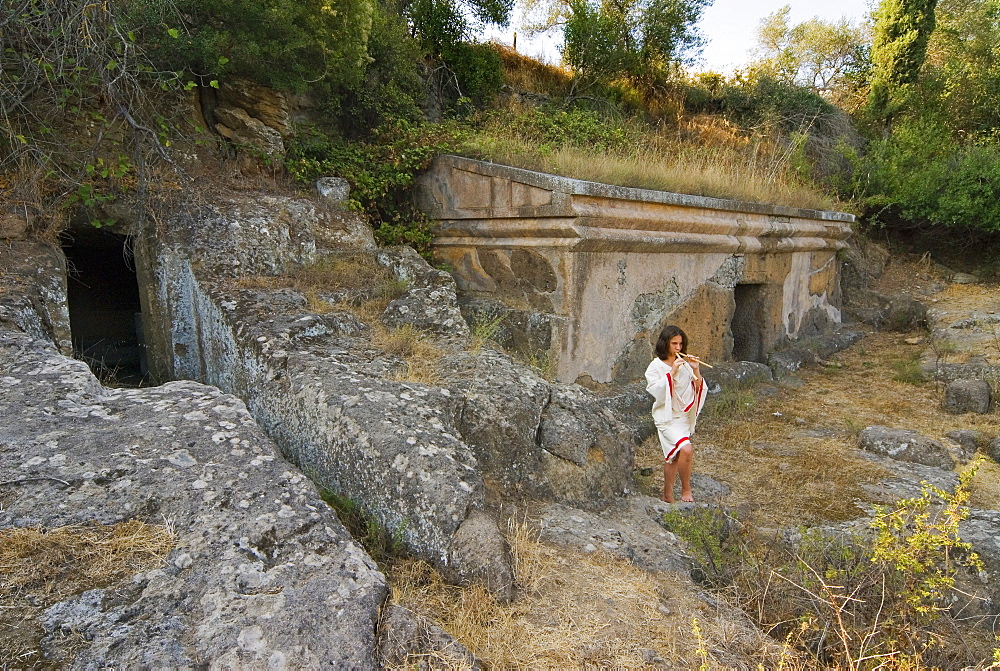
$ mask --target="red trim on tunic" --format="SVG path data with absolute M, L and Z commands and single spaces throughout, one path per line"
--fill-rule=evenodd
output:
M 674 457 L 680 449 L 681 446 L 685 441 L 690 442 L 690 437 L 683 437 L 676 443 L 674 448 L 665 457 L 665 462 L 670 462 Z
M 672 378 L 670 372 L 667 372 L 666 375 L 669 387 L 671 399 L 671 405 L 672 403 L 673 387 Z

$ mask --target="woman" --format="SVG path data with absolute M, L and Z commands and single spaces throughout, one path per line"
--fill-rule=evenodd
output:
M 692 470 L 693 452 L 690 437 L 694 432 L 697 418 L 705 402 L 704 381 L 700 372 L 698 358 L 686 356 L 688 340 L 683 330 L 676 326 L 670 325 L 664 328 L 657 341 L 655 351 L 656 356 L 646 369 L 647 390 L 654 398 L 652 414 L 664 455 L 664 482 L 663 501 L 674 503 L 673 489 L 676 476 L 680 474 L 682 491 L 681 500 L 685 502 L 693 502 L 690 480 Z

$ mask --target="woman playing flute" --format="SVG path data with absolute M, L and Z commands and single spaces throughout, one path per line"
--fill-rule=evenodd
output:
M 700 363 L 697 357 L 686 356 L 688 340 L 683 330 L 676 326 L 670 325 L 663 328 L 655 347 L 656 356 L 646 369 L 647 390 L 653 397 L 652 415 L 664 455 L 664 482 L 663 501 L 674 503 L 673 489 L 676 477 L 680 474 L 681 486 L 681 501 L 693 502 L 690 479 L 692 470 L 693 452 L 690 436 L 694 433 L 697 420 L 705 401 L 705 384 L 700 371 Z

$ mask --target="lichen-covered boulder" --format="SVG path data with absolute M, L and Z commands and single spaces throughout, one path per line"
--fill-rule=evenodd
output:
M 386 308 L 381 317 L 384 324 L 391 326 L 412 325 L 420 329 L 457 338 L 469 337 L 469 328 L 458 307 L 455 280 L 447 273 L 433 268 L 410 247 L 399 247 L 379 251 L 376 255 L 380 263 L 392 271 L 397 280 L 405 284 L 404 294 L 393 300 Z
M 99 384 L 85 364 L 59 355 L 51 345 L 21 332 L 0 328 L 0 480 L 0 527 L 112 524 L 134 519 L 155 523 L 167 521 L 176 532 L 176 544 L 161 567 L 139 573 L 126 583 L 88 591 L 47 608 L 42 621 L 48 634 L 42 645 L 49 658 L 81 668 L 217 667 L 375 668 L 375 632 L 379 610 L 387 592 L 383 576 L 318 495 L 312 483 L 285 461 L 249 415 L 242 401 L 215 388 L 187 381 L 142 389 L 106 389 Z
M 867 427 L 860 433 L 858 444 L 861 449 L 893 458 L 900 461 L 907 461 L 929 466 L 933 466 L 945 469 L 954 469 L 955 461 L 945 446 L 938 441 L 924 437 L 915 431 L 875 425 Z
M 946 385 L 943 407 L 948 412 L 954 414 L 960 414 L 972 412 L 980 414 L 989 413 L 991 402 L 991 389 L 989 383 L 984 380 L 955 380 Z

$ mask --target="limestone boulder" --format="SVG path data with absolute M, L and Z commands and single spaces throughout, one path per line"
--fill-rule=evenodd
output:
M 282 138 L 289 138 L 294 131 L 288 98 L 285 93 L 246 79 L 235 78 L 230 81 L 223 81 L 218 90 L 219 106 L 240 108 L 249 115 L 278 132 Z
M 53 342 L 61 353 L 67 355 L 72 354 L 72 343 L 68 308 L 66 298 L 66 259 L 55 246 L 44 243 L 24 241 L 11 241 L 0 246 L 0 326 L 24 332 L 39 340 Z
M 632 430 L 637 444 L 641 443 L 655 433 L 655 427 L 651 416 L 652 398 L 646 390 L 646 382 L 638 382 L 618 387 L 614 392 L 599 396 L 600 403 L 606 408 L 617 418 Z
M 882 276 L 889 261 L 890 255 L 887 248 L 864 237 L 855 235 L 848 239 L 848 247 L 839 254 L 840 264 L 840 279 L 842 295 L 845 305 L 853 306 L 868 305 L 869 291 L 873 283 Z
M 491 495 L 504 498 L 526 496 L 572 502 L 579 502 L 618 495 L 629 486 L 635 442 L 635 434 L 591 392 L 577 385 L 553 385 L 541 378 L 533 369 L 516 363 L 510 357 L 485 348 L 478 352 L 457 356 L 448 365 L 447 384 L 456 395 L 461 394 L 464 403 L 456 419 L 456 429 L 475 454 L 491 487 Z
M 419 329 L 457 338 L 469 337 L 469 328 L 458 307 L 455 281 L 448 273 L 432 268 L 412 247 L 398 247 L 378 251 L 376 256 L 380 263 L 392 271 L 397 281 L 405 285 L 404 294 L 389 303 L 381 317 L 384 324 L 391 326 L 413 325 Z
M 354 501 L 378 523 L 399 537 L 411 553 L 429 561 L 454 580 L 476 579 L 504 596 L 509 579 L 509 557 L 498 551 L 488 563 L 468 551 L 469 546 L 503 547 L 496 524 L 464 524 L 485 507 L 486 497 L 523 494 L 580 499 L 614 495 L 626 489 L 632 469 L 633 434 L 585 390 L 556 390 L 534 370 L 490 349 L 466 350 L 461 344 L 469 329 L 460 315 L 451 276 L 433 269 L 411 249 L 381 249 L 375 257 L 406 287 L 403 296 L 389 304 L 380 320 L 389 327 L 411 324 L 437 338 L 443 356 L 433 364 L 441 385 L 396 381 L 407 369 L 407 361 L 374 345 L 372 330 L 341 309 L 313 315 L 304 296 L 295 290 L 246 287 L 238 278 L 239 262 L 279 274 L 307 255 L 290 232 L 286 244 L 268 244 L 273 232 L 265 225 L 248 226 L 239 216 L 224 218 L 210 210 L 193 232 L 184 220 L 173 219 L 174 229 L 146 253 L 156 260 L 150 275 L 159 279 L 147 303 L 163 310 L 164 330 L 156 337 L 161 359 L 169 362 L 168 376 L 206 381 L 245 399 L 251 413 L 280 446 L 284 455 L 320 485 Z M 565 437 L 589 441 L 582 467 L 560 442 Z M 260 252 L 245 263 L 230 251 L 236 241 Z M 261 208 L 276 208 L 275 218 L 287 210 L 285 201 L 260 202 Z M 475 543 L 469 543 L 460 529 L 478 529 Z M 203 250 L 206 262 L 192 263 L 192 250 Z
M 237 279 L 247 266 L 279 274 L 308 258 L 313 240 L 310 227 L 321 213 L 300 200 L 261 199 L 253 213 L 272 208 L 252 225 L 235 212 L 226 218 L 210 208 L 200 220 L 174 216 L 160 236 L 137 248 L 155 281 L 145 285 L 156 331 L 146 333 L 152 358 L 165 368 L 159 377 L 193 379 L 212 384 L 245 400 L 249 410 L 285 455 L 318 485 L 356 503 L 365 514 L 403 542 L 407 550 L 450 575 L 464 575 L 452 547 L 455 533 L 470 514 L 483 508 L 483 483 L 474 452 L 464 443 L 453 423 L 462 399 L 445 388 L 395 381 L 407 362 L 372 345 L 372 330 L 347 311 L 309 312 L 306 299 L 298 290 L 261 288 Z M 239 242 L 252 251 L 242 261 Z M 301 238 L 293 226 L 304 225 Z
M 966 593 L 964 602 L 970 602 L 964 615 L 975 615 L 996 616 L 1000 611 L 1000 512 L 993 510 L 984 510 L 972 508 L 967 518 L 959 524 L 959 533 L 962 540 L 971 544 L 973 550 L 984 563 L 986 570 L 986 580 L 966 580 L 967 584 L 960 584 Z M 969 600 L 968 596 L 981 598 Z
M 892 298 L 882 320 L 885 329 L 903 332 L 926 328 L 928 324 L 927 307 L 920 301 L 910 296 L 903 295 Z
M 527 310 L 511 308 L 499 300 L 472 296 L 459 296 L 459 305 L 463 316 L 470 327 L 473 337 L 483 339 L 495 343 L 508 352 L 530 356 L 545 357 L 552 346 L 554 325 L 563 321 L 555 315 Z
M 809 345 L 820 359 L 826 359 L 836 353 L 846 349 L 858 342 L 865 336 L 865 332 L 847 328 L 843 328 L 815 338 L 809 341 Z
M 708 388 L 709 393 L 718 393 L 726 388 L 733 388 L 767 382 L 773 382 L 774 378 L 771 368 L 761 363 L 745 361 L 738 362 L 725 362 L 716 364 L 710 369 L 706 368 L 702 369 Z
M 501 602 L 509 602 L 513 597 L 513 585 L 514 581 L 509 547 L 500 534 L 494 518 L 480 511 L 475 511 L 465 519 L 455 533 L 451 548 L 450 565 L 455 567 L 454 581 L 460 584 L 471 584 L 476 583 L 486 586 Z
M 206 664 L 223 668 L 276 666 L 375 668 L 377 613 L 387 594 L 385 580 L 366 553 L 355 543 L 306 477 L 284 461 L 238 399 L 202 384 L 184 381 L 147 389 L 105 389 L 83 363 L 59 355 L 51 345 L 22 332 L 0 329 L 0 415 L 0 481 L 5 482 L 0 527 L 112 524 L 135 519 L 155 524 L 169 521 L 177 540 L 162 566 L 136 574 L 125 583 L 88 591 L 48 607 L 41 620 L 47 634 L 41 645 L 50 660 L 77 668 L 191 667 Z
M 958 445 L 966 461 L 973 456 L 980 447 L 987 445 L 989 441 L 981 432 L 973 430 L 958 430 L 949 432 L 944 435 Z
M 150 274 L 149 281 L 165 283 L 180 272 L 166 265 L 171 259 L 158 257 L 158 245 L 172 242 L 174 249 L 183 250 L 182 259 L 198 259 L 199 268 L 216 277 L 275 275 L 287 272 L 316 260 L 316 232 L 329 226 L 329 212 L 324 205 L 311 198 L 257 193 L 242 194 L 234 192 L 209 202 L 192 202 L 177 208 L 163 222 L 165 240 L 153 238 L 154 231 L 147 231 L 136 239 L 137 260 L 144 266 L 137 268 L 142 282 L 144 273 Z
M 317 191 L 322 197 L 335 204 L 340 205 L 344 204 L 348 200 L 350 193 L 350 184 L 346 179 L 339 177 L 321 177 L 316 182 L 316 187 Z
M 804 366 L 819 362 L 817 355 L 810 350 L 802 347 L 795 347 L 772 352 L 768 356 L 768 366 L 772 372 L 775 379 L 780 379 L 797 371 Z
M 34 217 L 25 209 L 11 206 L 9 207 L 0 207 L 0 240 L 10 241 L 11 240 L 24 240 L 27 236 L 28 230 Z
M 690 569 L 690 560 L 682 548 L 682 544 L 675 535 L 661 526 L 663 515 L 671 509 L 671 505 L 650 497 L 632 496 L 612 502 L 597 511 L 586 511 L 561 504 L 547 504 L 532 515 L 539 525 L 539 539 L 544 542 L 568 546 L 584 552 L 603 552 L 629 560 L 644 570 L 686 572 Z
M 898 429 L 877 425 L 864 428 L 859 437 L 858 444 L 861 449 L 895 459 L 949 470 L 955 468 L 955 461 L 945 446 L 936 440 L 927 438 L 912 430 Z
M 988 413 L 991 405 L 991 389 L 989 383 L 984 380 L 955 380 L 946 385 L 943 406 L 946 411 L 952 414 L 960 414 L 972 412 L 980 414 Z
M 277 162 L 283 159 L 285 155 L 285 147 L 279 132 L 257 119 L 251 116 L 243 109 L 236 107 L 217 107 L 214 111 L 214 115 L 217 120 L 215 128 L 218 133 L 232 142 L 238 147 L 252 150 L 268 160 Z

